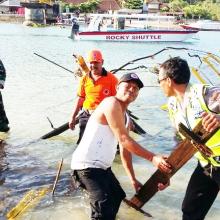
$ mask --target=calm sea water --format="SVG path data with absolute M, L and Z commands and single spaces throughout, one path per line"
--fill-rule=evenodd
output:
M 56 128 L 69 120 L 77 86 L 77 79 L 70 73 L 33 54 L 36 53 L 41 55 L 71 70 L 75 69 L 75 63 L 72 53 L 85 55 L 88 50 L 95 48 L 102 50 L 105 60 L 105 67 L 109 70 L 117 68 L 131 60 L 153 54 L 166 47 L 188 48 L 193 50 L 168 50 L 156 56 L 126 67 L 135 69 L 138 65 L 147 67 L 137 70 L 146 87 L 141 91 L 138 100 L 129 108 L 139 119 L 138 123 L 149 133 L 143 137 L 133 135 L 136 140 L 146 148 L 158 153 L 168 154 L 175 145 L 172 129 L 166 113 L 159 108 L 166 100 L 159 88 L 156 83 L 156 76 L 147 70 L 157 64 L 162 62 L 170 56 L 180 56 L 185 58 L 189 61 L 190 65 L 200 69 L 204 73 L 214 82 L 220 84 L 219 79 L 204 63 L 200 65 L 198 57 L 191 57 L 196 54 L 203 58 L 205 54 L 194 50 L 209 51 L 219 55 L 220 45 L 219 41 L 220 32 L 201 32 L 197 34 L 196 39 L 183 43 L 131 43 L 109 42 L 79 42 L 69 39 L 70 28 L 51 27 L 43 28 L 35 28 L 25 27 L 19 24 L 0 24 L 0 56 L 7 70 L 7 80 L 3 95 L 6 110 L 10 123 L 11 131 L 6 135 L 0 134 L 1 138 L 5 140 L 5 144 L 0 149 L 0 219 L 4 219 L 4 215 L 21 200 L 24 195 L 31 189 L 38 189 L 53 186 L 59 160 L 64 157 L 64 164 L 54 197 L 49 193 L 41 199 L 37 206 L 30 208 L 21 218 L 28 219 L 68 220 L 75 219 L 84 220 L 89 219 L 89 208 L 88 199 L 81 196 L 79 192 L 73 191 L 70 182 L 70 167 L 71 155 L 74 150 L 78 131 L 67 131 L 63 134 L 49 140 L 38 140 L 38 138 L 51 130 L 47 116 Z M 196 160 L 192 159 L 171 179 L 171 186 L 165 190 L 156 194 L 143 208 L 154 216 L 158 220 L 172 220 L 181 219 L 181 204 L 188 180 L 196 164 Z M 151 164 L 138 157 L 134 157 L 134 165 L 136 174 L 139 180 L 144 183 L 156 169 Z M 114 162 L 113 169 L 126 192 L 129 199 L 134 193 L 118 156 Z M 122 220 L 147 219 L 140 214 L 122 204 L 117 218 Z M 218 196 L 206 219 L 215 220 L 219 219 L 220 211 L 220 197 Z M 121 76 L 121 72 L 116 75 Z

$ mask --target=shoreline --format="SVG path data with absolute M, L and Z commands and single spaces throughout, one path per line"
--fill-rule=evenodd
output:
M 24 15 L 12 14 L 0 14 L 0 23 L 23 23 L 25 21 L 25 17 Z

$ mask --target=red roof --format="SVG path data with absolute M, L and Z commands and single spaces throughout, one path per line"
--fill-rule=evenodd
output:
M 103 11 L 114 10 L 119 10 L 121 8 L 118 2 L 120 1 L 116 0 L 101 0 L 99 5 L 98 8 Z M 76 5 L 86 2 L 88 1 L 86 0 L 64 0 L 65 2 L 71 4 L 69 3 Z
M 100 4 L 99 5 L 99 9 L 103 11 L 113 10 L 117 10 L 121 9 L 121 8 L 117 1 L 115 0 L 102 0 Z

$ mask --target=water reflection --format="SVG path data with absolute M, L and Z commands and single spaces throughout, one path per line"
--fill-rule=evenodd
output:
M 0 189 L 1 187 L 0 194 L 0 213 L 5 213 L 4 212 L 5 208 L 7 204 L 5 201 L 5 198 L 7 198 L 7 193 L 8 191 L 6 187 L 4 187 L 4 185 L 6 178 L 6 172 L 8 168 L 8 165 L 6 155 L 6 148 L 7 148 L 5 140 L 4 140 L 0 138 Z M 1 217 L 1 214 L 0 215 Z
M 6 158 L 5 146 L 6 144 L 4 140 L 0 139 L 0 185 L 3 185 L 5 181 L 5 177 L 4 173 L 6 169 L 7 171 L 8 164 L 6 162 L 5 156 Z

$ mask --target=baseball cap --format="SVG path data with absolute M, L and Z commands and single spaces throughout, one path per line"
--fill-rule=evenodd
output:
M 128 74 L 124 74 L 119 80 L 119 84 L 122 82 L 134 81 L 136 84 L 137 82 L 137 84 L 139 88 L 140 89 L 144 87 L 143 82 L 141 81 L 136 73 L 126 73 Z
M 103 60 L 102 53 L 98 50 L 91 50 L 90 52 L 89 50 L 88 57 L 87 58 L 88 62 L 99 62 L 99 63 L 103 62 Z

